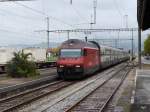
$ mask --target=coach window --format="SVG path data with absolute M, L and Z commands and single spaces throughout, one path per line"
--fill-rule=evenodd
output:
M 101 48 L 100 50 L 100 54 L 101 56 L 104 55 L 104 49 Z

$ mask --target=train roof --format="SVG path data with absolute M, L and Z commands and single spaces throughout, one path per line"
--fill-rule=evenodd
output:
M 127 51 L 116 48 L 111 47 L 103 45 L 100 45 L 101 48 L 109 49 L 117 51 L 127 52 Z
M 70 39 L 62 43 L 61 48 L 80 48 L 87 47 L 98 48 L 96 45 L 90 42 L 86 42 L 82 40 L 76 39 Z
M 82 40 L 76 39 L 70 39 L 66 41 L 61 44 L 61 48 L 83 48 L 88 47 L 95 48 L 100 49 L 98 48 L 105 49 L 110 49 L 115 51 L 126 52 L 126 51 L 119 49 L 107 46 L 103 45 L 101 45 L 95 41 L 91 41 L 87 42 Z
M 95 41 L 88 41 L 94 43 L 95 44 L 102 49 L 107 49 L 117 51 L 123 52 L 127 52 L 127 51 L 116 48 L 115 48 L 108 46 L 102 45 Z

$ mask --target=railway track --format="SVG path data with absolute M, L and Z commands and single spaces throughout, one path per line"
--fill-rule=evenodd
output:
M 120 66 L 119 70 L 117 67 L 117 70 L 111 70 L 106 73 L 104 72 L 103 74 L 105 75 L 101 75 L 94 80 L 87 83 L 88 84 L 81 85 L 81 87 L 77 88 L 74 90 L 61 98 L 55 102 L 49 103 L 45 109 L 40 108 L 33 112 L 39 111 L 37 110 L 44 112 L 51 112 L 55 111 L 60 112 L 103 112 L 104 110 L 107 106 L 109 102 L 120 86 L 124 80 L 129 71 L 130 71 L 127 66 Z M 116 69 L 116 67 L 114 68 Z
M 7 112 L 12 111 L 12 110 L 24 105 L 28 104 L 29 103 L 45 96 L 52 93 L 57 91 L 68 86 L 71 86 L 69 85 L 76 83 L 74 82 L 69 82 L 61 81 L 57 81 L 46 85 L 40 86 L 42 87 L 34 88 L 34 89 L 23 92 L 10 97 L 5 98 L 0 100 L 0 111 L 3 112 Z
M 15 95 L 5 98 L 1 99 L 0 102 L 0 111 L 4 112 L 8 112 L 14 110 L 15 110 L 25 105 L 37 100 L 38 99 L 50 94 L 58 91 L 62 89 L 63 88 L 70 86 L 70 85 L 76 83 L 74 82 L 67 82 L 61 81 L 58 81 L 48 84 L 42 86 L 37 88 L 31 89 L 21 93 L 19 93 Z M 106 76 L 106 74 L 109 74 L 113 72 L 117 73 L 119 71 L 114 71 L 114 69 L 109 69 L 111 70 L 106 71 L 105 75 L 103 75 Z M 103 76 L 99 76 L 96 80 L 101 79 Z M 90 82 L 87 85 L 87 86 L 94 82 L 94 80 Z M 82 90 L 82 89 L 83 88 L 79 89 Z M 122 67 L 121 65 L 120 67 Z
M 65 112 L 72 111 L 73 108 L 77 106 L 80 102 L 84 101 L 86 98 L 100 87 L 102 87 L 106 82 L 106 85 L 108 81 L 112 79 L 117 75 L 115 74 L 121 73 L 119 72 L 125 68 L 125 66 L 116 66 L 120 68 L 119 69 L 115 67 L 114 68 L 114 69 L 111 69 L 105 72 L 105 71 L 98 77 L 93 80 L 89 81 L 86 83 L 83 82 L 83 86 L 82 84 L 81 87 L 77 88 L 73 88 L 75 89 L 60 98 L 58 98 L 59 100 L 55 99 L 57 100 L 53 102 L 48 104 L 47 105 L 45 108 L 40 108 L 33 112 L 39 111 L 46 112 L 54 112 L 52 111 Z M 27 109 L 25 112 L 26 112 L 29 110 Z M 93 102 L 94 103 L 89 103 L 91 104 L 95 103 Z M 114 70 L 115 68 L 117 70 Z M 32 109 L 31 110 L 32 112 Z
M 30 82 L 30 80 L 25 82 L 12 85 L 5 86 L 0 88 L 0 99 L 10 96 L 14 95 L 15 94 L 19 94 L 17 93 L 23 92 L 27 90 L 31 89 L 47 84 L 58 80 L 57 74 L 56 74 L 54 70 L 53 69 L 50 73 L 47 69 L 47 71 L 41 72 L 41 77 L 40 77 L 37 79 L 31 80 Z M 0 80 L 6 80 L 8 79 L 5 79 L 5 75 L 3 79 L 2 75 L 0 78 L 1 78 Z
M 65 82 L 61 80 L 62 81 L 58 81 L 50 84 L 45 85 L 41 87 L 26 91 L 12 96 L 5 98 L 1 99 L 0 102 L 0 110 L 3 112 L 8 112 L 14 110 L 18 108 L 34 101 L 45 96 L 57 91 L 68 86 L 71 86 L 69 85 L 76 83 L 74 82 Z M 108 73 L 112 72 L 112 70 L 108 71 L 110 72 L 106 72 Z
M 121 71 L 116 75 L 115 75 L 106 81 L 104 83 L 94 90 L 89 94 L 84 97 L 79 101 L 77 102 L 72 106 L 68 108 L 64 108 L 65 112 L 104 112 L 107 107 L 108 104 L 117 91 L 119 87 L 120 87 L 127 75 L 130 70 L 124 71 L 126 70 Z M 108 110 L 113 111 L 112 108 L 108 108 Z

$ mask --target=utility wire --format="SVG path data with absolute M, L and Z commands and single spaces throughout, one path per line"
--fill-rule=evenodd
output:
M 28 36 L 32 36 L 34 35 L 26 34 L 28 33 L 18 32 L 12 31 L 12 30 L 0 29 L 1 32 L 13 33 L 18 34 L 22 34 Z
M 115 2 L 113 2 L 115 7 L 116 7 L 116 9 L 121 17 L 123 17 L 123 15 L 120 9 L 119 8 L 118 4 L 117 4 L 116 0 L 112 0 Z
M 77 24 L 72 24 L 75 25 L 86 25 L 90 23 L 79 23 Z
M 79 16 L 81 18 L 87 22 L 89 22 L 86 18 L 82 16 L 76 8 L 72 5 L 71 4 L 72 7 Z
M 2 35 L 6 35 L 11 33 L 11 37 L 12 37 L 13 37 L 13 35 L 17 35 L 14 37 L 18 38 L 21 37 L 21 39 L 25 40 L 30 39 L 31 40 L 31 37 L 35 37 L 36 38 L 32 38 L 32 39 L 41 40 L 42 38 L 41 39 L 37 38 L 36 39 L 37 35 L 33 34 L 34 35 L 20 32 L 9 31 L 11 30 L 0 29 L 0 32 L 8 32 Z M 0 34 L 1 36 L 2 34 L 3 33 Z M 42 36 L 37 36 L 40 37 Z M 12 38 L 10 38 L 12 39 L 14 38 Z M 19 34 L 21 35 L 18 35 Z M 9 37 L 8 36 L 8 38 L 9 38 Z
M 28 20 L 32 20 L 35 21 L 36 20 L 37 21 L 42 21 L 42 19 L 40 20 L 41 19 L 37 20 L 37 17 L 36 19 L 31 17 L 31 18 L 26 16 L 20 15 L 14 12 L 10 12 L 10 11 L 4 9 L 0 9 L 0 11 L 4 12 L 2 13 L 4 14 L 1 13 L 1 15 L 6 15 L 7 14 L 9 16 L 15 16 L 16 18 L 16 16 L 20 18 Z
M 34 9 L 23 4 L 18 2 L 13 2 L 16 4 L 26 8 L 33 11 L 33 12 L 40 13 L 38 14 L 42 15 L 46 17 L 49 17 L 54 20 L 67 25 L 73 28 L 74 28 L 74 26 L 70 24 L 66 23 L 66 22 L 52 16 L 50 16 L 43 12 L 36 9 Z
M 79 12 L 73 5 L 69 5 L 76 13 L 79 17 L 87 22 L 89 22 L 86 18 L 82 16 Z M 68 3 L 64 0 L 63 0 L 65 4 L 66 3 Z
M 26 20 L 30 20 L 34 21 L 32 20 L 36 21 L 34 20 L 43 22 L 42 18 L 41 21 L 39 18 L 38 20 L 34 18 L 32 18 L 22 15 L 20 15 L 14 12 L 3 9 L 0 8 L 0 15 L 5 17 L 6 15 L 7 18 L 5 19 L 8 19 L 12 21 L 14 21 L 14 20 L 18 22 L 22 22 L 21 23 L 23 22 L 25 24 L 27 23 L 23 21 L 18 21 L 17 19 L 19 18 L 15 19 L 11 19 L 13 18 L 8 17 L 7 16 L 19 17 L 20 20 L 20 18 Z M 34 24 L 34 27 L 36 25 L 36 27 L 40 27 L 39 26 L 36 22 L 36 24 Z M 12 29 L 13 28 L 7 27 L 8 29 Z M 2 26 L 1 25 L 1 27 L 2 27 Z
M 27 20 L 36 21 L 34 20 L 39 21 L 43 22 L 42 18 L 38 20 L 36 19 L 38 18 L 34 19 L 36 18 L 31 18 L 26 16 L 20 15 L 16 13 L 8 11 L 9 10 L 0 9 L 0 13 L 1 11 L 2 13 L 1 12 L 0 15 L 5 16 L 7 13 L 7 16 L 12 16 L 16 17 L 16 16 L 23 19 Z M 14 19 L 8 18 L 6 18 L 11 20 L 14 21 Z M 40 26 L 36 23 L 35 25 L 38 27 Z M 26 24 L 26 23 L 25 22 L 25 24 Z
M 26 8 L 33 11 L 34 12 L 38 13 L 45 16 L 49 16 L 44 13 L 44 12 L 34 9 L 23 4 L 18 2 L 13 2 L 16 4 Z

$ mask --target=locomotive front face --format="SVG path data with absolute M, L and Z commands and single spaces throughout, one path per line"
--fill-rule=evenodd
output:
M 61 49 L 60 52 L 60 56 L 58 61 L 57 62 L 57 69 L 58 73 L 72 74 L 75 73 L 82 73 L 83 71 L 83 56 L 82 49 Z

